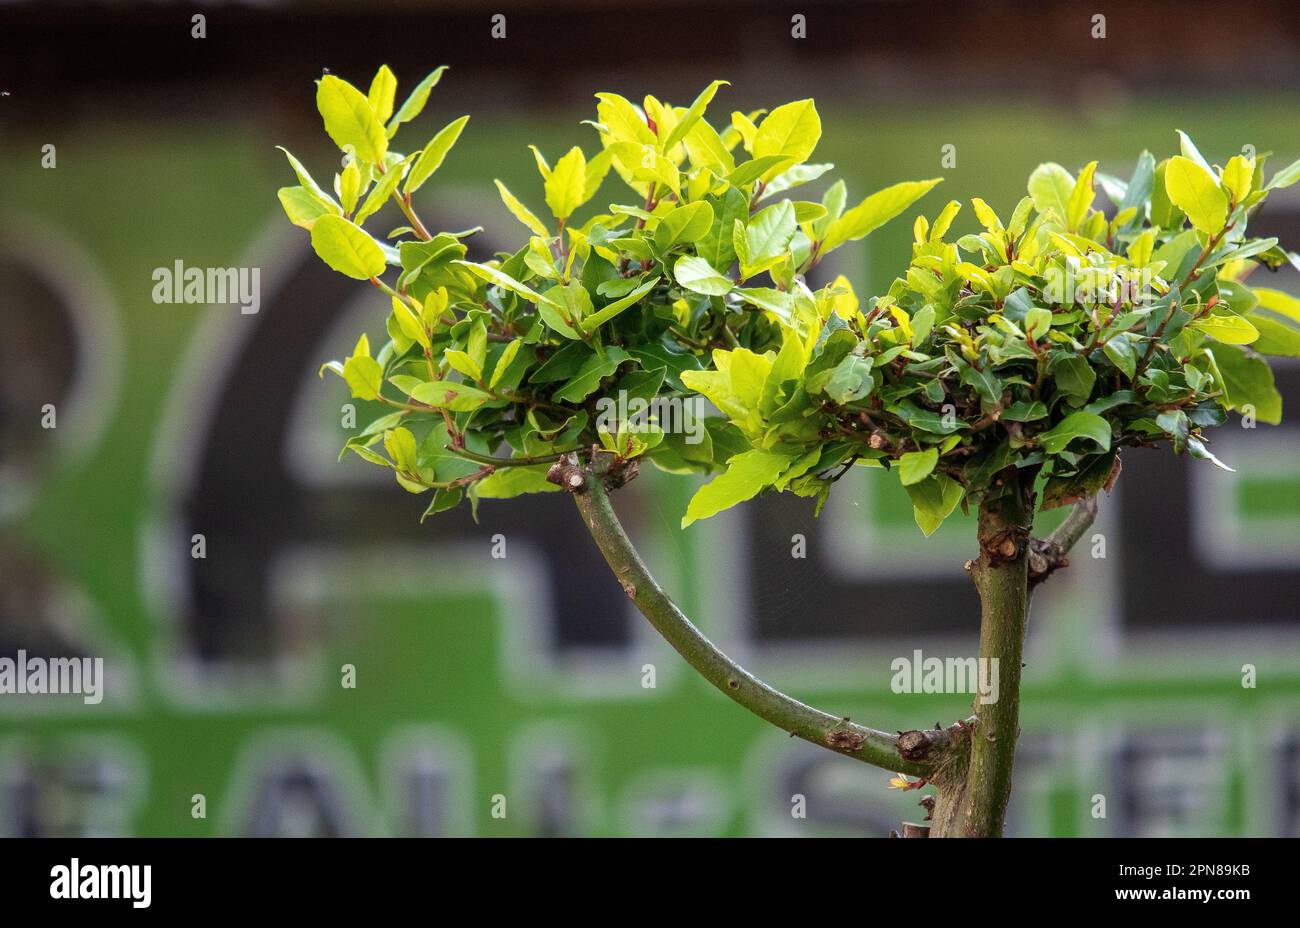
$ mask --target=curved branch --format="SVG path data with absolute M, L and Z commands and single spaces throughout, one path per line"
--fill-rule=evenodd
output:
M 1045 581 L 1053 572 L 1068 565 L 1068 553 L 1093 524 L 1098 512 L 1098 503 L 1096 495 L 1076 502 L 1064 521 L 1044 539 L 1032 539 L 1030 543 L 1028 578 L 1031 589 Z
M 654 579 L 626 534 L 610 502 L 608 489 L 631 479 L 634 462 L 612 470 L 613 455 L 597 452 L 585 468 L 572 456 L 557 463 L 548 478 L 570 492 L 591 535 L 627 595 L 661 635 L 707 681 L 742 707 L 794 736 L 887 770 L 925 777 L 936 771 L 957 741 L 965 742 L 963 726 L 888 734 L 815 709 L 779 691 L 755 677 L 717 648 L 685 615 Z

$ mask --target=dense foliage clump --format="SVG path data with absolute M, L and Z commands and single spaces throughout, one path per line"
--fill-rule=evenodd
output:
M 813 291 L 804 276 L 828 254 L 904 213 L 940 181 L 903 181 L 853 204 L 841 180 L 815 199 L 797 199 L 800 187 L 823 178 L 833 165 L 810 162 L 822 128 L 812 99 L 731 117 L 720 130 L 704 117 L 722 82 L 714 82 L 687 107 L 597 93 L 594 155 L 574 147 L 552 162 L 534 146 L 548 219 L 497 181 L 502 201 L 529 232 L 520 249 L 484 262 L 469 261 L 466 241 L 475 231 L 430 233 L 418 219 L 411 199 L 449 153 L 469 117 L 451 122 L 413 155 L 390 149 L 396 131 L 419 115 L 444 69 L 431 73 L 394 112 L 396 80 L 385 66 L 365 94 L 331 74 L 320 80 L 316 99 L 328 134 L 346 155 L 331 196 L 289 155 L 301 185 L 280 190 L 281 203 L 327 265 L 382 290 L 388 300 L 387 342 L 374 351 L 363 335 L 350 357 L 324 365 L 345 379 L 354 397 L 388 407 L 344 448 L 392 471 L 411 493 L 433 492 L 428 514 L 471 500 L 554 490 L 546 471 L 561 456 L 604 448 L 620 461 L 644 459 L 672 472 L 718 472 L 690 501 L 684 525 L 773 488 L 824 501 L 833 482 L 854 464 L 896 472 L 927 535 L 959 505 L 988 504 L 1022 473 L 1039 487 L 1044 508 L 1088 497 L 1115 478 L 1120 447 L 1163 444 L 1219 464 L 1202 433 L 1234 411 L 1277 423 L 1281 404 L 1263 354 L 1300 355 L 1300 302 L 1276 290 L 1244 284 L 1251 271 L 1300 261 L 1271 238 L 1249 237 L 1248 222 L 1270 192 L 1300 180 L 1300 161 L 1264 182 L 1264 156 L 1238 154 L 1216 169 L 1180 134 L 1181 154 L 1159 162 L 1144 151 L 1129 181 L 1044 163 L 1029 178 L 1028 194 L 1005 219 L 977 197 L 969 203 L 983 231 L 949 240 L 960 202 L 915 220 L 913 258 L 884 295 L 861 297 L 843 276 Z M 716 409 L 691 428 L 648 414 L 701 396 Z M 408 221 L 381 239 L 364 229 L 365 222 L 392 201 Z M 622 192 L 597 198 L 612 170 Z

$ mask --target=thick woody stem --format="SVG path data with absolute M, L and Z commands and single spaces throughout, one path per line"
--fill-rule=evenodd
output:
M 1033 474 L 1016 475 L 1002 497 L 981 506 L 978 524 L 980 557 L 968 566 L 981 601 L 980 661 L 996 665 L 999 682 L 994 701 L 984 704 L 982 693 L 975 705 L 977 719 L 972 736 L 968 769 L 960 780 L 940 789 L 931 834 L 936 836 L 1001 837 L 1011 790 L 1015 751 L 1019 735 L 1019 709 L 1023 648 L 1029 596 L 1028 589 L 1029 534 L 1034 509 Z
M 626 594 L 668 643 L 707 681 L 742 707 L 796 737 L 890 771 L 927 778 L 946 765 L 953 755 L 964 752 L 967 740 L 963 726 L 889 734 L 813 708 L 764 683 L 727 656 L 696 627 L 656 582 L 627 536 L 610 503 L 609 491 L 635 476 L 631 466 L 607 452 L 593 451 L 585 465 L 574 455 L 565 456 L 552 467 L 548 479 L 570 492 L 588 529 Z

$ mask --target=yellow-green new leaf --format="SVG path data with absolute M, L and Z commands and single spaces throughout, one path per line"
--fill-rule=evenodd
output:
M 681 286 L 698 293 L 715 296 L 723 296 L 734 288 L 734 282 L 717 271 L 704 259 L 696 256 L 682 256 L 675 264 L 673 269 L 674 277 Z
M 500 180 L 496 180 L 495 183 L 499 191 L 502 201 L 515 217 L 536 234 L 544 237 L 550 235 L 550 232 L 537 216 L 533 213 L 519 200 L 510 192 Z
M 1259 287 L 1253 290 L 1260 303 L 1248 313 L 1248 318 L 1260 332 L 1260 338 L 1251 346 L 1260 354 L 1300 357 L 1300 299 L 1275 289 Z
M 943 474 L 933 474 L 918 482 L 905 487 L 913 504 L 915 521 L 926 536 L 932 535 L 955 509 L 964 495 L 964 490 L 960 483 Z
M 1030 175 L 1027 189 L 1036 210 L 1040 213 L 1053 212 L 1062 224 L 1068 223 L 1069 204 L 1076 182 L 1074 177 L 1062 166 L 1053 162 L 1040 164 Z
M 1221 177 L 1221 187 L 1231 195 L 1233 203 L 1240 203 L 1250 194 L 1255 168 L 1255 160 L 1241 155 L 1237 155 L 1230 159 L 1227 165 L 1223 169 Z
M 377 163 L 387 152 L 389 138 L 366 97 L 354 87 L 336 76 L 327 74 L 318 82 L 317 105 L 327 133 L 341 150 L 350 150 L 363 162 Z
M 365 400 L 373 400 L 377 398 L 382 384 L 382 370 L 378 362 L 370 357 L 368 337 L 363 333 L 359 338 L 353 354 L 343 362 L 341 374 L 351 389 L 353 397 Z
M 1189 323 L 1188 327 L 1204 332 L 1212 338 L 1222 343 L 1236 345 L 1245 345 L 1254 343 L 1259 337 L 1259 330 L 1250 321 L 1240 316 L 1229 314 L 1220 315 L 1213 314 Z
M 515 338 L 508 344 L 495 364 L 489 383 L 489 389 L 494 390 L 515 359 L 523 343 L 523 338 Z
M 393 111 L 396 86 L 396 77 L 387 65 L 382 65 L 377 72 L 370 86 L 367 99 L 377 119 L 382 123 L 388 120 Z
M 586 159 L 581 149 L 575 146 L 558 161 L 545 180 L 545 199 L 554 216 L 559 220 L 565 220 L 586 201 L 587 180 L 586 169 Z
M 581 328 L 588 333 L 592 332 L 599 326 L 611 320 L 641 300 L 659 282 L 660 278 L 656 277 L 639 286 L 626 296 L 604 307 L 600 310 L 581 320 Z
M 383 443 L 390 457 L 399 469 L 407 472 L 414 473 L 418 471 L 417 454 L 417 443 L 412 433 L 403 426 L 384 432 Z
M 806 99 L 786 104 L 771 111 L 759 126 L 752 145 L 752 155 L 756 159 L 766 156 L 780 156 L 791 159 L 796 163 L 805 161 L 813 152 L 821 136 L 821 122 L 813 100 Z M 773 167 L 763 178 L 768 179 L 781 171 Z
M 433 173 L 441 166 L 446 156 L 457 140 L 470 117 L 466 114 L 441 129 L 426 146 L 410 172 L 404 190 L 408 196 L 416 192 Z
M 1076 181 L 1067 204 L 1067 227 L 1070 232 L 1077 232 L 1087 216 L 1095 197 L 1094 178 L 1097 162 L 1092 161 L 1082 169 Z
M 311 229 L 311 243 L 318 256 L 333 269 L 354 279 L 363 280 L 378 276 L 384 272 L 386 264 L 383 250 L 367 233 L 353 223 L 339 216 L 323 215 L 315 221 Z
M 639 110 L 627 99 L 615 93 L 598 93 L 597 119 L 614 141 L 624 141 L 639 144 L 654 144 L 656 139 Z
M 732 457 L 725 472 L 700 488 L 690 501 L 681 525 L 683 529 L 698 520 L 707 518 L 755 496 L 764 488 L 773 484 L 795 459 L 795 456 L 760 450 L 751 450 Z
M 414 156 L 409 156 L 400 162 L 390 165 L 371 190 L 354 217 L 354 222 L 360 225 L 370 216 L 379 210 L 385 204 L 401 182 L 402 178 Z
M 715 80 L 699 94 L 686 113 L 678 122 L 664 141 L 663 150 L 667 151 L 677 143 L 683 140 L 687 134 L 702 117 L 708 105 L 720 87 L 730 83 L 724 80 Z
M 870 195 L 855 207 L 847 211 L 831 224 L 822 243 L 821 253 L 825 254 L 846 242 L 860 239 L 900 214 L 940 182 L 942 177 L 918 182 L 902 182 Z
M 336 201 L 322 188 L 315 181 L 307 170 L 295 156 L 282 146 L 276 146 L 284 153 L 302 186 L 308 193 L 312 197 L 321 203 L 329 212 L 337 214 L 341 211 Z
M 655 247 L 661 252 L 666 252 L 677 244 L 695 242 L 709 234 L 714 222 L 714 210 L 708 202 L 699 201 L 677 207 L 663 216 L 655 230 Z
M 447 70 L 447 66 L 440 66 L 428 75 L 412 90 L 394 116 L 388 122 L 386 128 L 386 136 L 391 139 L 401 125 L 414 119 L 420 114 L 426 104 L 432 90 L 438 83 L 443 73 Z
M 1283 189 L 1292 186 L 1300 179 L 1300 160 L 1297 160 L 1276 173 L 1266 186 L 1264 190 Z
M 487 265 L 461 260 L 457 260 L 452 263 L 464 266 L 477 276 L 491 283 L 522 296 L 535 303 L 541 299 L 541 295 L 529 287 L 497 269 Z
M 288 217 L 292 223 L 305 229 L 310 230 L 317 219 L 324 215 L 330 215 L 331 211 L 303 186 L 279 188 L 277 196 Z
M 1165 173 L 1166 189 L 1170 200 L 1186 213 L 1194 228 L 1208 236 L 1217 235 L 1223 228 L 1227 215 L 1227 197 L 1212 175 L 1191 159 L 1183 156 L 1176 156 L 1169 160 Z
M 398 326 L 403 335 L 427 349 L 431 348 L 431 341 L 422 321 L 412 308 L 402 298 L 394 297 L 392 300 L 393 314 Z
M 922 451 L 904 453 L 900 459 L 898 470 L 901 483 L 905 486 L 910 486 L 918 483 L 930 476 L 937 464 L 939 453 L 935 446 Z

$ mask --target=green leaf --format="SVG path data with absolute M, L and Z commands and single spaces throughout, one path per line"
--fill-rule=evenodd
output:
M 758 410 L 767 378 L 772 369 L 772 360 L 766 355 L 759 355 L 743 347 L 728 351 L 715 350 L 713 354 L 716 370 L 683 371 L 681 378 L 686 387 L 704 395 L 724 414 L 740 427 L 751 430 L 762 426 Z
M 1185 218 L 1183 211 L 1176 206 L 1169 197 L 1166 180 L 1169 163 L 1166 159 L 1157 165 L 1154 178 L 1150 204 L 1150 221 L 1154 226 L 1173 231 L 1181 229 Z M 1195 238 L 1195 232 L 1188 231 L 1189 235 Z
M 749 222 L 745 230 L 746 247 L 745 266 L 762 267 L 772 260 L 786 253 L 797 229 L 794 206 L 789 200 L 784 200 L 757 213 Z
M 813 99 L 805 99 L 786 104 L 771 111 L 760 124 L 752 146 L 753 158 L 778 156 L 802 163 L 812 154 L 821 136 L 821 123 Z M 770 168 L 767 177 L 775 176 L 780 171 Z
M 611 93 L 598 93 L 594 95 L 598 98 L 597 115 L 599 122 L 616 141 L 627 141 L 638 145 L 653 144 L 657 141 L 639 110 L 629 101 L 620 95 Z
M 592 313 L 593 305 L 590 295 L 580 282 L 574 281 L 566 285 L 557 284 L 543 294 L 538 304 L 539 312 L 547 326 L 570 339 L 580 339 L 582 335 L 580 328 L 583 319 Z
M 318 185 L 307 170 L 295 156 L 282 146 L 276 146 L 284 153 L 303 188 L 329 212 L 337 214 L 341 212 L 339 205 L 329 194 Z
M 586 173 L 586 159 L 580 148 L 574 146 L 558 161 L 545 181 L 545 199 L 554 216 L 559 220 L 565 220 L 586 201 L 587 180 Z
M 1222 343 L 1234 345 L 1246 345 L 1254 342 L 1259 338 L 1260 332 L 1247 318 L 1233 314 L 1212 314 L 1190 322 L 1187 327 L 1204 332 L 1212 338 Z
M 660 253 L 665 253 L 675 245 L 683 243 L 693 243 L 705 237 L 711 229 L 715 218 L 712 206 L 708 202 L 701 201 L 677 207 L 663 216 L 655 230 L 655 246 Z
M 861 203 L 846 212 L 831 224 L 823 241 L 821 250 L 823 254 L 846 242 L 860 239 L 900 214 L 941 181 L 941 177 L 924 181 L 899 183 L 866 197 Z
M 1047 510 L 1074 503 L 1094 496 L 1103 489 L 1110 481 L 1115 464 L 1115 452 L 1107 452 L 1088 459 L 1080 471 L 1068 476 L 1053 476 L 1046 481 L 1043 489 L 1041 509 Z
M 1261 336 L 1251 347 L 1260 354 L 1300 357 L 1300 299 L 1275 289 L 1259 287 L 1253 290 L 1259 302 L 1246 316 L 1258 330 Z
M 620 365 L 627 361 L 631 360 L 631 356 L 618 347 L 608 347 L 604 355 L 594 354 L 583 363 L 576 375 L 555 392 L 554 399 L 564 402 L 580 403 L 599 387 L 602 380 L 613 375 Z
M 963 424 L 956 416 L 946 417 L 932 411 L 920 407 L 909 400 L 904 400 L 889 409 L 905 421 L 911 427 L 936 434 L 947 435 L 955 432 L 962 428 Z
M 517 356 L 523 343 L 523 338 L 516 338 L 509 342 L 496 362 L 489 383 L 489 389 L 495 390 L 504 375 Z
M 417 450 L 417 444 L 413 434 L 407 428 L 399 427 L 385 432 L 383 439 L 385 449 L 398 469 L 412 473 L 418 473 Z
M 447 70 L 447 66 L 440 66 L 424 78 L 411 92 L 393 117 L 388 122 L 386 128 L 386 135 L 390 138 L 395 134 L 399 126 L 416 118 L 424 108 L 430 95 L 431 90 L 437 85 L 443 73 Z
M 1248 159 L 1240 154 L 1230 159 L 1221 174 L 1221 185 L 1231 196 L 1233 202 L 1240 203 L 1250 194 L 1255 168 L 1255 163 L 1253 158 Z
M 411 160 L 408 156 L 408 158 L 388 166 L 385 172 L 371 190 L 353 218 L 354 222 L 358 225 L 364 224 L 365 219 L 377 212 L 387 201 L 400 182 Z
M 1281 421 L 1282 399 L 1275 386 L 1273 373 L 1266 362 L 1240 348 L 1228 346 L 1216 346 L 1210 353 L 1222 378 L 1227 408 L 1245 412 L 1247 406 L 1252 407 L 1258 420 L 1276 425 Z
M 628 295 L 606 306 L 582 320 L 581 325 L 584 331 L 591 332 L 601 325 L 611 320 L 627 309 L 639 302 L 662 278 L 656 277 L 639 286 Z
M 409 339 L 419 344 L 424 348 L 430 348 L 431 344 L 428 333 L 416 311 L 401 298 L 393 298 L 391 302 L 394 317 L 401 332 Z
M 871 393 L 875 385 L 875 380 L 872 372 L 873 360 L 869 357 L 861 357 L 850 354 L 835 367 L 824 389 L 825 394 L 835 403 L 844 404 L 855 401 Z
M 1035 209 L 1040 213 L 1054 212 L 1060 224 L 1068 224 L 1069 204 L 1076 182 L 1074 177 L 1060 164 L 1050 162 L 1039 165 L 1032 173 L 1028 182 L 1028 192 L 1032 199 Z
M 1145 213 L 1145 205 L 1151 200 L 1154 188 L 1156 163 L 1154 158 L 1149 151 L 1144 150 L 1140 156 L 1130 179 L 1124 196 L 1118 207 L 1119 212 L 1132 207 L 1136 212 L 1135 222 L 1140 222 Z
M 443 357 L 452 368 L 471 380 L 480 381 L 482 377 L 482 368 L 467 352 L 456 349 L 448 349 L 443 353 Z
M 699 94 L 686 113 L 678 122 L 665 140 L 663 147 L 665 151 L 672 148 L 675 144 L 683 140 L 687 134 L 703 116 L 708 105 L 721 86 L 729 85 L 729 81 L 721 80 L 715 80 Z
M 1107 341 L 1103 349 L 1105 353 L 1115 366 L 1131 380 L 1135 375 L 1138 358 L 1135 342 L 1129 333 L 1119 333 Z
M 1183 211 L 1196 229 L 1206 235 L 1214 236 L 1222 230 L 1227 218 L 1227 197 L 1212 174 L 1187 157 L 1177 156 L 1169 160 L 1165 173 L 1166 190 L 1171 201 Z
M 382 382 L 382 368 L 370 355 L 368 337 L 363 333 L 359 338 L 353 354 L 343 362 L 341 374 L 351 389 L 353 397 L 366 400 L 374 400 L 378 396 Z
M 1079 439 L 1087 440 L 1095 444 L 1103 451 L 1109 451 L 1111 443 L 1111 426 L 1103 417 L 1082 410 L 1071 414 L 1061 421 L 1052 429 L 1038 436 L 1039 442 L 1046 452 L 1059 455 L 1072 442 Z
M 544 237 L 550 235 L 550 231 L 529 209 L 510 192 L 500 180 L 494 180 L 502 200 L 511 213 L 521 222 L 536 234 Z
M 333 212 L 303 186 L 281 187 L 277 192 L 277 196 L 286 214 L 292 223 L 303 228 L 310 230 L 315 221 L 324 215 L 329 215 Z
M 1096 372 L 1085 358 L 1074 355 L 1057 354 L 1053 359 L 1049 366 L 1059 392 L 1068 399 L 1071 405 L 1080 406 L 1087 402 L 1096 381 Z
M 316 103 L 327 133 L 341 150 L 352 151 L 360 161 L 372 163 L 380 161 L 387 152 L 388 138 L 381 123 L 364 95 L 353 86 L 333 75 L 327 74 L 318 82 Z
M 904 453 L 900 458 L 898 470 L 901 483 L 905 486 L 910 486 L 918 483 L 930 476 L 937 464 L 939 452 L 937 447 L 933 447 L 920 451 Z
M 1093 183 L 1097 162 L 1093 161 L 1082 169 L 1076 181 L 1067 204 L 1067 227 L 1072 233 L 1080 228 L 1090 209 L 1095 197 L 1095 191 Z
M 753 182 L 765 174 L 771 174 L 778 173 L 793 162 L 790 158 L 782 155 L 769 155 L 761 157 L 757 157 L 738 166 L 726 177 L 727 182 L 736 187 L 742 187 Z
M 529 466 L 502 468 L 484 479 L 475 483 L 471 491 L 475 497 L 487 499 L 502 499 L 511 498 L 530 493 L 558 492 L 561 488 L 545 480 L 549 465 Z
M 682 286 L 691 291 L 714 296 L 724 295 L 733 289 L 734 282 L 717 271 L 705 260 L 697 256 L 683 256 L 675 263 L 673 271 L 676 281 Z
M 681 523 L 682 528 L 750 499 L 775 482 L 794 460 L 796 456 L 754 449 L 732 457 L 725 472 L 700 488 L 691 499 Z
M 311 229 L 311 244 L 318 255 L 330 268 L 355 279 L 364 280 L 381 275 L 386 266 L 384 253 L 380 247 L 367 233 L 351 222 L 339 216 L 328 215 L 317 218 Z
M 1207 174 L 1213 173 L 1209 164 L 1199 151 L 1189 136 L 1181 130 L 1176 130 L 1180 143 L 1180 147 L 1183 157 L 1191 161 Z
M 1003 385 L 994 372 L 987 368 L 978 369 L 972 365 L 961 367 L 960 374 L 961 382 L 975 390 L 980 399 L 985 412 L 991 412 L 1001 401 L 1003 389 Z
M 707 261 L 715 270 L 725 274 L 730 268 L 736 256 L 732 235 L 735 221 L 748 218 L 749 201 L 745 194 L 735 187 L 729 187 L 715 202 L 714 209 L 715 219 L 709 231 L 696 244 L 696 254 Z
M 964 494 L 961 484 L 946 475 L 934 474 L 915 484 L 906 486 L 906 490 L 913 503 L 915 521 L 927 537 L 934 533 L 959 504 Z
M 387 65 L 381 65 L 371 83 L 367 97 L 367 101 L 376 117 L 381 123 L 387 120 L 392 114 L 396 87 L 396 77 Z
M 1297 160 L 1276 173 L 1264 189 L 1269 190 L 1287 188 L 1300 181 L 1300 160 Z
M 524 297 L 534 303 L 538 302 L 543 298 L 536 291 L 496 268 L 486 265 L 463 260 L 456 260 L 451 263 L 464 266 L 477 276 L 491 283 Z
M 734 293 L 746 301 L 765 310 L 776 314 L 784 321 L 791 323 L 794 300 L 793 294 L 773 288 L 736 288 Z
M 459 137 L 470 117 L 466 114 L 446 126 L 435 135 L 425 147 L 409 173 L 404 190 L 406 195 L 414 194 L 441 165 Z
M 413 400 L 432 406 L 457 411 L 471 411 L 492 400 L 491 395 L 472 385 L 444 380 L 422 382 L 413 388 L 409 394 Z

